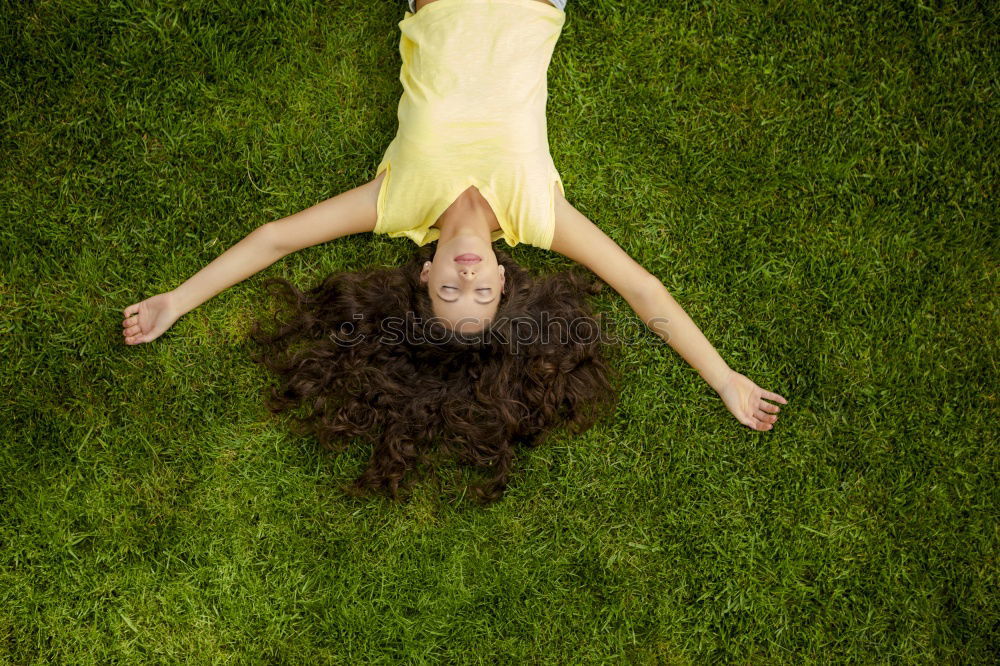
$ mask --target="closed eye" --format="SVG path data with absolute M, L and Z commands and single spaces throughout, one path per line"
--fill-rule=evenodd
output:
M 457 301 L 459 297 L 451 298 L 444 298 L 442 294 L 448 293 L 452 293 L 445 290 L 454 290 L 455 292 L 459 291 L 457 287 L 446 285 L 442 285 L 439 289 L 438 297 L 445 302 L 452 303 Z
M 458 287 L 447 285 L 442 285 L 439 289 L 439 297 L 442 301 L 452 303 L 457 301 L 458 297 L 451 299 L 444 299 L 441 294 L 446 293 L 445 290 L 450 290 L 459 291 Z M 492 293 L 492 289 L 488 287 L 476 288 L 476 293 L 485 293 L 484 296 L 490 296 Z M 490 298 L 489 300 L 483 301 L 475 301 L 476 303 L 484 305 L 493 302 L 494 298 Z

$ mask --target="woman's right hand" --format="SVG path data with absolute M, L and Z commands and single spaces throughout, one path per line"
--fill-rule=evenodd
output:
M 174 299 L 173 292 L 164 292 L 127 307 L 123 311 L 125 318 L 122 323 L 125 344 L 132 345 L 149 342 L 157 338 L 171 326 L 182 314 L 178 312 Z

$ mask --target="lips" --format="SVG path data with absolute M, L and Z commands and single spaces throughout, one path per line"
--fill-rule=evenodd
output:
M 465 253 L 454 258 L 454 262 L 465 264 L 473 264 L 478 263 L 482 261 L 481 257 L 475 254 L 471 253 Z

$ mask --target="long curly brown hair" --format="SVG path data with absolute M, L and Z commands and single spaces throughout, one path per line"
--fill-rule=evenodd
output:
M 402 267 L 333 274 L 305 293 L 283 278 L 270 278 L 263 284 L 277 296 L 280 306 L 271 332 L 255 321 L 249 335 L 260 348 L 252 357 L 278 376 L 279 386 L 267 389 L 265 405 L 272 413 L 291 412 L 293 432 L 315 436 L 326 448 L 342 452 L 353 437 L 362 437 L 374 446 L 366 469 L 353 483 L 340 486 L 345 493 L 358 497 L 377 491 L 399 501 L 412 484 L 411 469 L 444 457 L 491 473 L 485 483 L 468 485 L 478 503 L 487 504 L 503 497 L 518 446 L 536 446 L 558 425 L 578 435 L 616 404 L 618 375 L 604 353 L 609 347 L 584 296 L 600 292 L 602 283 L 595 276 L 569 271 L 535 279 L 502 250 L 496 249 L 498 262 L 506 268 L 506 286 L 495 317 L 481 332 L 460 335 L 435 321 L 427 286 L 418 279 L 423 262 L 433 257 L 433 246 L 423 246 Z M 301 406 L 306 415 L 293 414 Z

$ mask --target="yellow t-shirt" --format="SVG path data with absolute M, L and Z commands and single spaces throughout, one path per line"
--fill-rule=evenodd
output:
M 564 194 L 563 183 L 549 152 L 546 118 L 548 65 L 565 20 L 563 9 L 535 0 L 436 0 L 400 21 L 401 82 L 404 89 L 398 105 L 398 130 L 375 172 L 388 171 L 379 191 L 375 232 L 395 237 L 407 236 L 421 246 L 438 239 L 440 231 L 431 227 L 461 193 L 473 184 L 490 205 L 502 229 L 491 233 L 491 241 L 503 237 L 511 248 L 521 242 L 549 250 L 555 226 L 554 201 L 556 184 Z

